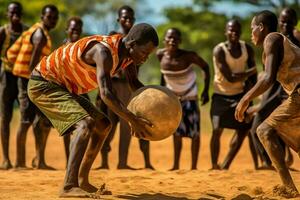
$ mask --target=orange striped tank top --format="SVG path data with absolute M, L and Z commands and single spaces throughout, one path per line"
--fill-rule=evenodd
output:
M 44 31 L 43 32 L 47 39 L 47 43 L 42 50 L 41 56 L 40 59 L 45 56 L 49 55 L 51 51 L 51 40 L 47 30 L 43 28 L 42 24 L 40 22 L 35 24 L 30 28 L 28 30 L 23 32 L 22 34 L 14 44 L 8 49 L 7 54 L 7 58 L 10 63 L 14 63 L 13 67 L 12 72 L 14 75 L 26 78 L 29 78 L 31 73 L 29 66 L 31 59 L 32 55 L 33 47 L 30 40 L 33 33 L 39 28 L 40 28 Z
M 82 54 L 85 50 L 89 43 L 94 42 L 98 42 L 102 44 L 110 50 L 113 61 L 113 66 L 110 75 L 112 76 L 122 68 L 123 69 L 130 65 L 132 63 L 132 59 L 125 59 L 119 66 L 119 61 L 118 52 L 119 44 L 122 39 L 122 35 L 118 34 L 118 35 L 107 36 L 97 35 L 86 37 L 81 39 L 74 43 L 67 44 L 60 47 L 53 52 L 48 56 L 43 58 L 40 62 L 35 68 L 46 80 L 54 82 L 67 88 L 71 93 L 80 94 L 88 93 L 88 92 L 97 88 L 98 86 L 96 75 L 96 67 L 87 64 L 81 59 Z

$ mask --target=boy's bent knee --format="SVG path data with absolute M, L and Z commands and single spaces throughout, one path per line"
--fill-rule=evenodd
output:
M 268 124 L 265 123 L 261 123 L 263 124 L 259 125 L 256 131 L 257 135 L 261 141 L 263 141 L 268 140 L 268 139 L 271 135 L 272 130 L 272 126 L 271 128 Z

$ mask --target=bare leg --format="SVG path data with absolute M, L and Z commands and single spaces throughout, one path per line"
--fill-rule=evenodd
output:
M 48 137 L 49 134 L 51 129 L 51 125 L 49 121 L 43 116 L 39 116 L 37 115 L 33 124 L 33 132 L 35 136 L 36 153 L 36 157 L 33 159 L 32 163 L 33 167 L 38 168 L 36 169 L 55 170 L 53 167 L 47 165 L 45 161 L 45 150 Z
M 284 185 L 284 186 L 298 194 L 298 191 L 294 183 L 287 167 L 285 163 L 284 156 L 284 151 L 282 147 L 282 145 L 280 145 L 278 135 L 277 135 L 275 130 L 267 124 L 263 123 L 258 127 L 257 132 L 258 136 L 260 140 L 264 146 L 272 161 L 272 162 L 277 170 Z
M 97 120 L 97 122 L 91 130 L 91 135 L 89 143 L 86 151 L 83 158 L 79 173 L 79 184 L 80 188 L 88 192 L 96 192 L 98 189 L 89 183 L 89 179 L 88 178 L 91 167 L 97 155 L 97 154 L 101 148 L 111 128 L 111 124 L 109 120 L 106 118 L 104 118 L 100 120 Z
M 192 139 L 191 151 L 192 153 L 192 168 L 190 169 L 195 170 L 197 169 L 197 164 L 199 152 L 200 146 L 200 136 L 198 135 L 197 137 L 193 138 Z
M 180 157 L 182 146 L 182 140 L 181 136 L 176 136 L 174 133 L 173 137 L 174 149 L 174 161 L 173 168 L 169 169 L 172 170 L 178 170 L 179 168 L 179 163 Z
M 146 140 L 140 139 L 139 140 L 139 145 L 140 149 L 143 153 L 144 156 L 145 166 L 146 169 L 150 169 L 154 170 L 153 166 L 151 165 L 150 158 L 150 142 Z
M 16 150 L 16 161 L 15 168 L 26 168 L 26 159 L 25 161 L 26 149 L 25 151 L 26 140 L 27 132 L 31 124 L 32 123 L 25 123 L 21 122 L 20 126 L 17 132 Z
M 221 128 L 216 128 L 213 130 L 212 137 L 210 143 L 211 156 L 212 168 L 210 169 L 220 169 L 219 165 L 218 164 L 218 160 L 220 149 L 220 138 L 223 131 L 223 129 Z
M 64 147 L 66 156 L 66 165 L 67 167 L 70 151 L 70 136 L 71 135 L 67 134 L 63 136 Z
M 101 152 L 101 157 L 102 161 L 101 166 L 95 169 L 109 169 L 108 160 L 108 155 L 111 150 L 111 148 L 110 144 L 115 134 L 116 126 L 117 128 L 117 123 L 113 124 L 112 128 L 107 137 L 105 140 L 100 152 Z
M 102 161 L 101 165 L 95 169 L 109 169 L 108 159 L 108 155 L 111 150 L 111 148 L 110 144 L 114 137 L 118 121 L 119 121 L 119 117 L 114 113 L 107 108 L 107 107 L 102 101 L 100 105 L 101 110 L 105 111 L 107 113 L 112 124 L 112 127 L 108 135 L 105 140 L 100 152 Z
M 120 119 L 120 133 L 119 150 L 119 160 L 117 168 L 120 169 L 135 169 L 127 165 L 128 161 L 128 157 L 129 147 L 131 140 L 130 128 L 128 124 L 124 120 Z
M 73 131 L 74 135 L 71 140 L 70 149 L 70 153 L 67 167 L 65 176 L 64 185 L 60 194 L 60 197 L 89 197 L 89 193 L 88 193 L 80 188 L 79 187 L 78 179 L 79 169 L 85 152 L 87 147 L 90 136 L 90 124 L 92 120 L 91 116 L 86 118 L 82 120 L 75 124 L 75 130 Z
M 257 170 L 259 166 L 258 165 L 258 155 L 257 155 L 255 147 L 254 142 L 252 139 L 252 137 L 249 132 L 248 136 L 249 146 L 251 154 L 253 161 L 255 170 L 256 168 Z
M 290 167 L 291 167 L 294 161 L 293 156 L 291 152 L 289 147 L 286 145 L 285 146 L 285 161 L 287 166 Z
M 232 138 L 230 145 L 230 149 L 224 161 L 221 166 L 221 169 L 229 169 L 230 165 L 238 152 L 248 132 L 248 130 L 236 130 L 236 131 L 233 137 Z
M 10 126 L 9 128 L 10 121 L 3 119 L 3 116 L 1 119 L 1 133 L 2 151 L 3 161 L 1 167 L 0 165 L 0 169 L 4 169 L 6 170 L 12 168 L 12 165 L 9 158 L 9 146 Z
M 5 170 L 12 168 L 12 165 L 9 158 L 9 154 L 10 124 L 12 117 L 13 113 L 13 109 L 15 100 L 17 100 L 18 91 L 17 84 L 17 77 L 16 77 L 9 72 L 4 71 L 6 70 L 1 70 L 0 74 L 1 78 L 0 89 L 0 102 L 1 100 L 0 107 L 1 112 L 0 127 L 1 134 L 2 150 L 2 155 L 3 161 L 1 165 L 0 164 L 0 169 L 4 169 Z

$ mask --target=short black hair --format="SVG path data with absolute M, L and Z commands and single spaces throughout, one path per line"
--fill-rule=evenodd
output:
M 179 29 L 175 27 L 170 27 L 172 28 L 168 28 L 165 33 L 165 34 L 170 30 L 172 30 L 174 32 L 181 38 L 182 35 L 180 30 Z
M 82 27 L 83 26 L 83 22 L 81 18 L 78 16 L 72 16 L 74 17 L 70 17 L 67 21 L 67 27 L 69 27 L 72 20 L 73 21 L 74 21 Z
M 242 27 L 240 21 L 237 19 L 230 19 L 226 24 L 226 29 L 227 27 L 230 23 L 233 24 L 237 25 L 239 27 L 240 31 Z
M 272 12 L 268 10 L 264 10 L 260 12 L 255 16 L 255 21 L 257 24 L 261 23 L 265 26 L 267 27 L 270 32 L 276 32 L 277 30 L 278 20 L 276 15 Z
M 151 41 L 152 42 L 154 46 L 158 46 L 159 42 L 158 36 L 156 30 L 150 25 L 146 23 L 139 23 L 141 24 L 137 24 L 132 27 L 126 37 L 127 39 L 125 40 L 130 41 L 134 40 L 137 44 L 142 45 L 147 43 Z
M 23 7 L 21 3 L 16 1 L 13 1 L 9 3 L 7 8 L 12 4 L 14 4 L 18 7 L 20 12 L 22 13 Z
M 48 8 L 52 11 L 59 13 L 58 9 L 55 5 L 51 4 L 49 4 L 45 5 L 42 9 L 42 15 L 44 15 L 46 11 L 47 7 Z
M 125 5 L 121 7 L 118 9 L 118 15 L 120 18 L 122 10 L 125 10 L 133 14 L 134 16 L 135 14 L 135 13 L 133 9 L 134 8 L 129 7 L 131 6 Z
M 281 13 L 285 12 L 286 13 L 290 16 L 291 16 L 292 20 L 293 18 L 294 24 L 295 26 L 297 24 L 297 20 L 298 20 L 296 11 L 292 8 L 287 7 L 289 8 L 284 8 L 281 12 Z

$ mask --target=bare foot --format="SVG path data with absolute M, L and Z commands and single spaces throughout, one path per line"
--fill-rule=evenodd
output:
M 68 198 L 72 197 L 79 198 L 90 198 L 94 196 L 91 196 L 91 194 L 85 191 L 80 188 L 76 187 L 74 187 L 68 190 L 65 190 L 61 191 L 60 195 L 58 196 L 61 198 Z
M 56 170 L 56 169 L 50 166 L 49 166 L 44 162 L 39 162 L 38 158 L 36 157 L 35 156 L 32 160 L 32 164 L 31 162 L 33 168 L 37 169 L 46 170 Z
M 179 170 L 179 167 L 174 167 L 170 169 L 167 171 L 172 171 Z
M 138 170 L 135 168 L 131 167 L 127 165 L 122 166 L 124 165 L 119 165 L 118 164 L 117 169 L 123 169 L 134 170 Z
M 88 182 L 80 182 L 79 180 L 79 185 L 81 189 L 89 193 L 94 193 L 98 191 L 98 189 L 94 186 L 92 185 Z
M 27 170 L 31 170 L 33 169 L 26 166 L 20 165 L 16 165 L 16 167 L 15 165 L 13 169 L 16 171 Z
M 102 165 L 96 168 L 95 169 L 95 170 L 108 169 L 109 169 L 109 166 L 107 165 Z
M 9 160 L 5 160 L 7 161 L 3 161 L 2 165 L 0 166 L 0 170 L 7 170 L 12 168 L 12 166 Z
M 273 189 L 273 193 L 276 195 L 287 198 L 293 198 L 300 197 L 299 193 L 296 188 L 280 185 L 276 185 Z
M 147 164 L 145 167 L 145 169 L 156 170 L 154 168 L 151 164 Z
M 52 167 L 47 165 L 48 164 L 42 163 L 38 164 L 36 167 L 36 169 L 47 170 L 56 170 L 56 169 Z
M 221 167 L 217 164 L 215 164 L 212 166 L 213 167 L 208 170 L 221 170 Z

